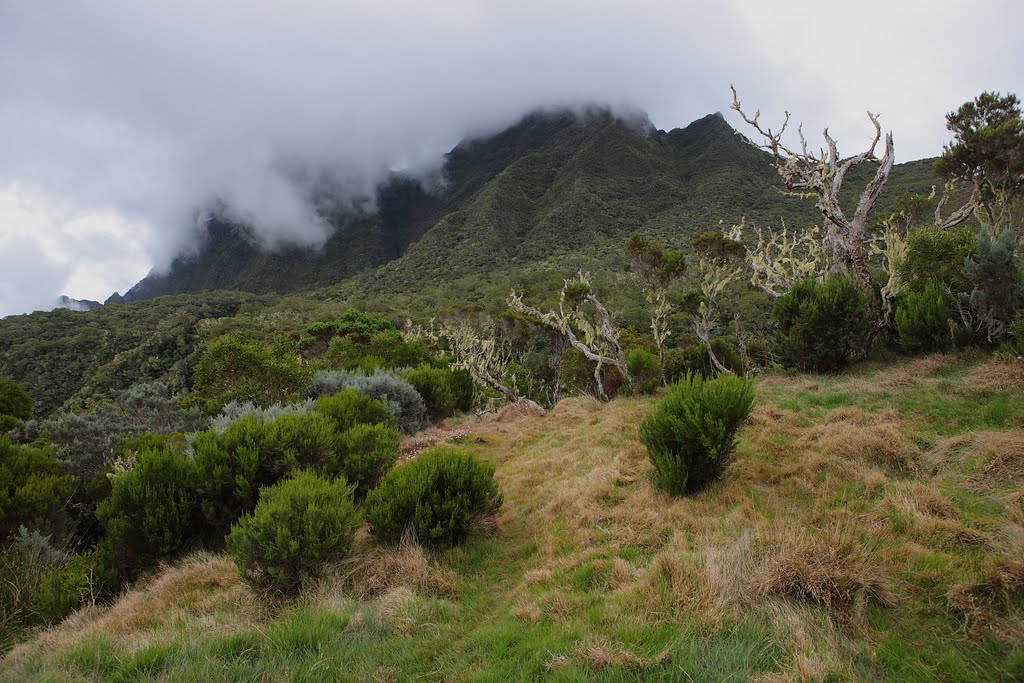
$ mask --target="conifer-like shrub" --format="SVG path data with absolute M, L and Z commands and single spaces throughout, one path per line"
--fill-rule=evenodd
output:
M 353 499 L 353 490 L 344 479 L 327 479 L 310 472 L 298 471 L 290 478 L 262 490 L 258 504 L 252 513 L 241 518 L 232 528 L 226 542 L 228 551 L 236 563 L 243 579 L 255 588 L 285 595 L 293 595 L 306 583 L 321 576 L 326 566 L 343 558 L 350 549 L 359 520 Z
M 176 556 L 199 543 L 203 527 L 197 490 L 200 484 L 200 471 L 193 459 L 168 450 L 157 450 L 140 453 L 133 468 L 114 477 L 110 497 L 98 505 L 96 515 L 106 531 L 100 548 L 123 578 L 130 578 L 154 565 L 159 560 Z
M 383 403 L 350 389 L 339 393 L 319 398 L 316 402 L 315 411 L 331 419 L 339 432 L 346 431 L 359 424 L 383 424 L 393 428 L 396 424 L 396 418 Z
M 935 281 L 928 280 L 920 292 L 909 291 L 898 303 L 894 320 L 900 346 L 906 351 L 913 354 L 945 351 L 949 349 L 953 340 L 950 327 L 952 308 L 947 296 Z
M 376 486 L 396 462 L 399 450 L 400 436 L 396 430 L 381 424 L 360 424 L 341 434 L 340 442 L 341 456 L 338 463 L 338 469 L 329 473 L 343 476 L 354 485 L 357 499 L 363 499 L 372 488 Z
M 631 379 L 634 392 L 641 394 L 650 394 L 657 390 L 661 383 L 663 375 L 662 367 L 657 356 L 651 352 L 641 349 L 633 349 L 626 353 L 626 365 Z
M 497 511 L 503 501 L 495 482 L 493 466 L 457 449 L 440 447 L 426 452 L 390 471 L 366 499 L 364 511 L 372 533 L 379 541 L 396 544 L 408 530 L 414 533 L 419 542 L 428 547 L 446 547 L 461 543 L 480 519 Z
M 836 370 L 863 353 L 875 317 L 870 294 L 854 279 L 848 276 L 831 276 L 823 282 L 808 279 L 796 283 L 790 292 L 776 300 L 774 313 L 779 326 L 777 339 L 778 353 L 784 364 L 804 371 L 827 372 Z
M 459 400 L 452 371 L 447 369 L 434 368 L 428 365 L 421 365 L 420 367 L 407 371 L 404 377 L 416 390 L 423 398 L 432 421 L 438 421 L 454 414 L 458 406 Z
M 209 405 L 218 411 L 230 401 L 251 402 L 261 406 L 266 406 L 276 403 L 285 403 L 309 381 L 308 371 L 300 364 L 297 356 L 284 353 L 275 354 L 273 350 L 254 343 L 244 343 L 230 335 L 213 340 L 196 366 L 194 377 L 194 389 L 197 396 L 206 399 Z
M 640 428 L 640 437 L 656 470 L 657 482 L 662 489 L 674 496 L 693 493 L 720 477 L 735 446 L 736 432 L 751 410 L 754 397 L 753 387 L 750 382 L 734 375 L 722 374 L 710 380 L 690 373 L 678 384 L 670 388 L 667 394 L 657 405 L 654 412 L 643 421 Z

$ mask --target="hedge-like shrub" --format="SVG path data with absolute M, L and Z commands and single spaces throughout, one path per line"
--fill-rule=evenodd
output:
M 0 436 L 0 544 L 21 526 L 50 533 L 67 531 L 68 520 L 63 507 L 73 489 L 72 479 L 57 462 L 41 450 L 29 446 L 12 445 L 6 436 Z
M 312 473 L 299 471 L 289 479 L 262 490 L 259 502 L 252 514 L 241 518 L 228 535 L 226 545 L 244 580 L 258 589 L 289 595 L 296 593 L 305 583 L 320 576 L 327 565 L 344 557 L 350 549 L 359 521 L 353 500 L 353 489 L 342 479 L 329 480 Z
M 203 528 L 197 491 L 200 484 L 199 469 L 193 459 L 170 451 L 160 450 L 140 453 L 133 468 L 114 477 L 110 497 L 98 505 L 96 515 L 107 532 L 100 546 L 123 578 L 130 578 L 164 558 L 173 557 L 198 544 Z
M 633 349 L 626 353 L 626 363 L 634 391 L 640 394 L 650 394 L 657 390 L 661 383 L 663 375 L 662 367 L 657 356 L 651 352 L 641 349 Z
M 928 280 L 920 292 L 910 291 L 898 302 L 894 320 L 900 346 L 909 353 L 927 353 L 949 350 L 953 340 L 950 327 L 952 307 L 946 295 L 935 281 Z
M 656 470 L 657 482 L 662 489 L 673 495 L 691 494 L 720 477 L 735 446 L 736 432 L 751 410 L 754 398 L 753 387 L 750 382 L 734 375 L 722 374 L 709 381 L 698 375 L 689 375 L 671 389 L 657 405 L 654 412 L 641 423 L 640 437 Z
M 870 293 L 850 276 L 832 276 L 820 283 L 810 278 L 795 284 L 790 292 L 776 300 L 774 313 L 779 325 L 777 343 L 779 356 L 785 365 L 806 371 L 827 372 L 841 368 L 850 360 L 859 356 L 865 351 L 866 342 L 875 318 Z
M 331 419 L 339 432 L 346 431 L 359 424 L 383 424 L 393 428 L 396 424 L 396 418 L 386 407 L 383 403 L 358 393 L 354 390 L 347 390 L 340 393 L 322 397 L 316 401 L 315 411 Z
M 422 544 L 432 547 L 444 547 L 461 543 L 478 520 L 499 510 L 502 499 L 493 477 L 494 467 L 456 449 L 443 447 L 433 449 L 391 470 L 367 497 L 364 508 L 366 518 L 375 537 L 385 543 L 397 543 L 407 530 L 411 530 Z
M 230 401 L 251 402 L 263 406 L 286 402 L 309 382 L 309 372 L 300 364 L 297 356 L 279 355 L 259 344 L 244 343 L 232 336 L 224 336 L 212 341 L 197 365 L 194 376 L 194 390 L 196 395 L 207 400 L 217 411 Z
M 411 384 L 422 397 L 427 407 L 431 420 L 438 421 L 454 414 L 458 406 L 459 400 L 452 371 L 448 369 L 435 368 L 427 365 L 421 365 L 420 367 L 407 371 L 404 376 L 405 380 Z

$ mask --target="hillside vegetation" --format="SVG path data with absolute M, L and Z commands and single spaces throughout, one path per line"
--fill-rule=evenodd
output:
M 566 399 L 545 417 L 510 408 L 483 421 L 463 416 L 403 441 L 403 458 L 413 458 L 430 441 L 451 441 L 493 465 L 505 501 L 496 518 L 461 547 L 429 553 L 409 539 L 396 547 L 376 546 L 360 531 L 352 554 L 296 603 L 269 603 L 249 591 L 226 556 L 199 553 L 161 570 L 108 606 L 87 608 L 7 654 L 1 665 L 4 680 L 381 680 L 494 681 L 516 680 L 699 681 L 893 680 L 1013 681 L 1024 677 L 1024 367 L 1013 356 L 935 355 L 881 366 L 868 364 L 846 375 L 766 374 L 756 381 L 757 404 L 722 480 L 691 497 L 671 498 L 652 485 L 652 469 L 636 427 L 653 406 L 651 399 Z

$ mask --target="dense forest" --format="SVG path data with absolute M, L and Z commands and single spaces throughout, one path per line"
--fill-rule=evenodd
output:
M 394 176 L 380 188 L 373 215 L 333 215 L 336 231 L 322 250 L 263 250 L 241 226 L 214 217 L 203 248 L 93 310 L 40 312 L 0 319 L 0 641 L 14 678 L 275 679 L 324 666 L 324 679 L 388 677 L 679 680 L 678 672 L 782 680 L 1013 680 L 1024 675 L 1024 267 L 1024 125 L 1017 97 L 984 92 L 946 117 L 953 140 L 939 158 L 895 166 L 893 140 L 872 116 L 876 136 L 867 149 L 840 152 L 827 133 L 820 152 L 794 147 L 733 100 L 748 129 L 736 132 L 717 114 L 668 133 L 603 112 L 533 114 L 497 136 L 463 142 L 446 156 L 443 185 L 428 191 L 412 178 Z M 149 622 L 139 614 L 141 601 L 155 605 Z

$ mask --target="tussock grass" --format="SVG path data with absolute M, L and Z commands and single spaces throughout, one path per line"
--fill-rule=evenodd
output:
M 889 366 L 869 365 L 840 376 L 776 375 L 758 379 L 758 404 L 740 433 L 736 456 L 721 480 L 694 496 L 675 498 L 659 493 L 636 428 L 654 402 L 636 397 L 602 404 L 588 398 L 565 399 L 543 417 L 517 411 L 448 421 L 428 441 L 453 440 L 493 464 L 506 501 L 489 532 L 474 535 L 464 547 L 431 554 L 408 539 L 394 548 L 377 548 L 361 533 L 349 558 L 297 604 L 269 610 L 256 602 L 225 558 L 200 554 L 166 570 L 110 606 L 85 611 L 9 654 L 0 667 L 8 680 L 58 679 L 269 680 L 304 678 L 331 680 L 757 680 L 762 681 L 871 680 L 1009 680 L 1024 676 L 1022 569 L 1024 539 L 1024 388 L 969 388 L 999 359 L 940 354 Z M 407 458 L 424 444 L 407 442 Z

